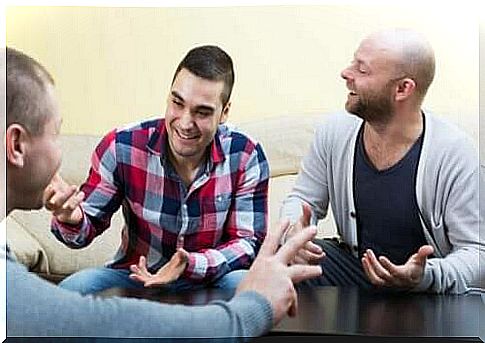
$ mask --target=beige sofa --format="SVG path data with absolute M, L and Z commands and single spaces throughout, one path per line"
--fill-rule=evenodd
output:
M 27 212 L 15 211 L 7 220 L 7 242 L 19 261 L 26 265 L 31 270 L 49 279 L 56 281 L 78 270 L 94 266 L 100 266 L 112 258 L 120 242 L 120 232 L 123 225 L 123 219 L 120 211 L 113 217 L 111 227 L 95 239 L 91 245 L 83 249 L 74 250 L 63 245 L 50 233 L 50 214 L 45 210 Z M 301 158 L 306 152 L 311 142 L 316 124 L 324 119 L 324 115 L 303 115 L 299 116 L 280 117 L 235 125 L 261 143 L 269 160 L 271 171 L 269 205 L 270 228 L 277 226 L 279 209 L 282 201 L 293 185 L 299 168 Z M 91 154 L 101 137 L 80 135 L 61 137 L 63 152 L 63 160 L 60 173 L 71 184 L 81 184 L 87 176 Z M 329 236 L 335 235 L 333 219 L 329 216 L 319 224 L 319 234 Z

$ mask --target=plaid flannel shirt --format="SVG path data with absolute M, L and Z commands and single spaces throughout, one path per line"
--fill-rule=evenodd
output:
M 168 146 L 164 118 L 147 121 L 108 133 L 101 141 L 92 155 L 91 167 L 87 181 L 80 187 L 86 196 L 82 204 L 83 220 L 79 226 L 66 225 L 53 218 L 52 231 L 57 238 L 69 247 L 76 248 L 85 247 L 110 226 L 111 217 L 121 206 L 126 224 L 122 232 L 122 242 L 113 260 L 107 263 L 107 267 L 128 269 L 131 264 L 137 264 L 140 256 L 146 256 L 149 271 L 155 272 L 170 259 L 178 247 L 182 247 L 189 252 L 188 264 L 182 277 L 195 282 L 211 282 L 233 270 L 248 268 L 258 252 L 267 230 L 267 207 L 269 168 L 265 155 L 260 145 L 241 133 L 224 125 L 220 125 L 209 149 L 209 156 L 192 184 L 187 188 L 175 172 L 168 160 L 166 152 Z

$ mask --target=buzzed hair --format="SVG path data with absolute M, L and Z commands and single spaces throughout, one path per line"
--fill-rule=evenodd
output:
M 6 128 L 15 123 L 20 124 L 33 135 L 43 134 L 44 124 L 50 116 L 51 112 L 46 102 L 46 94 L 48 87 L 54 85 L 54 81 L 52 77 L 43 66 L 32 58 L 21 52 L 9 47 L 6 48 L 7 76 L 6 107 L 7 113 L 6 124 Z
M 392 49 L 397 53 L 398 60 L 396 64 L 397 72 L 402 73 L 416 82 L 416 91 L 418 98 L 422 101 L 426 93 L 434 78 L 435 72 L 435 58 L 433 50 L 430 44 L 423 35 L 413 30 L 397 28 L 376 33 L 374 36 L 386 43 L 392 45 Z
M 185 68 L 193 74 L 204 79 L 215 81 L 224 81 L 224 87 L 220 99 L 224 108 L 229 101 L 235 79 L 233 63 L 231 57 L 223 50 L 217 46 L 209 45 L 195 47 L 189 51 L 178 66 L 173 77 L 172 84 L 181 70 Z

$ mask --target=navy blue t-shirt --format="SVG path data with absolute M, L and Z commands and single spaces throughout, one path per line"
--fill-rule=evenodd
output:
M 403 158 L 394 165 L 387 169 L 379 171 L 370 162 L 364 149 L 362 124 L 357 142 L 354 164 L 354 193 L 357 217 L 357 225 L 360 257 L 368 249 L 372 249 L 377 256 L 383 255 L 389 258 L 394 264 L 402 264 L 423 245 L 427 244 L 422 229 L 415 192 L 416 172 L 423 139 L 423 133 L 417 140 Z

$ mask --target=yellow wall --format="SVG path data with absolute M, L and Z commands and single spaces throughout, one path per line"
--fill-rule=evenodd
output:
M 437 75 L 425 102 L 425 108 L 449 117 L 460 124 L 462 116 L 477 129 L 471 135 L 478 136 L 479 81 L 478 54 L 478 26 L 472 10 L 455 8 L 451 10 L 411 6 L 405 7 L 319 5 L 315 6 L 215 7 L 195 8 L 112 8 L 88 7 L 7 7 L 7 45 L 20 49 L 35 57 L 51 71 L 56 80 L 64 118 L 63 133 L 86 133 L 101 134 L 116 126 L 150 116 L 164 114 L 166 97 L 175 67 L 189 49 L 200 44 L 217 44 L 224 48 L 234 59 L 236 70 L 236 83 L 233 95 L 232 121 L 237 122 L 287 114 L 296 115 L 342 110 L 347 91 L 339 73 L 349 62 L 360 40 L 368 33 L 385 27 L 411 27 L 423 32 L 434 46 L 437 60 Z

